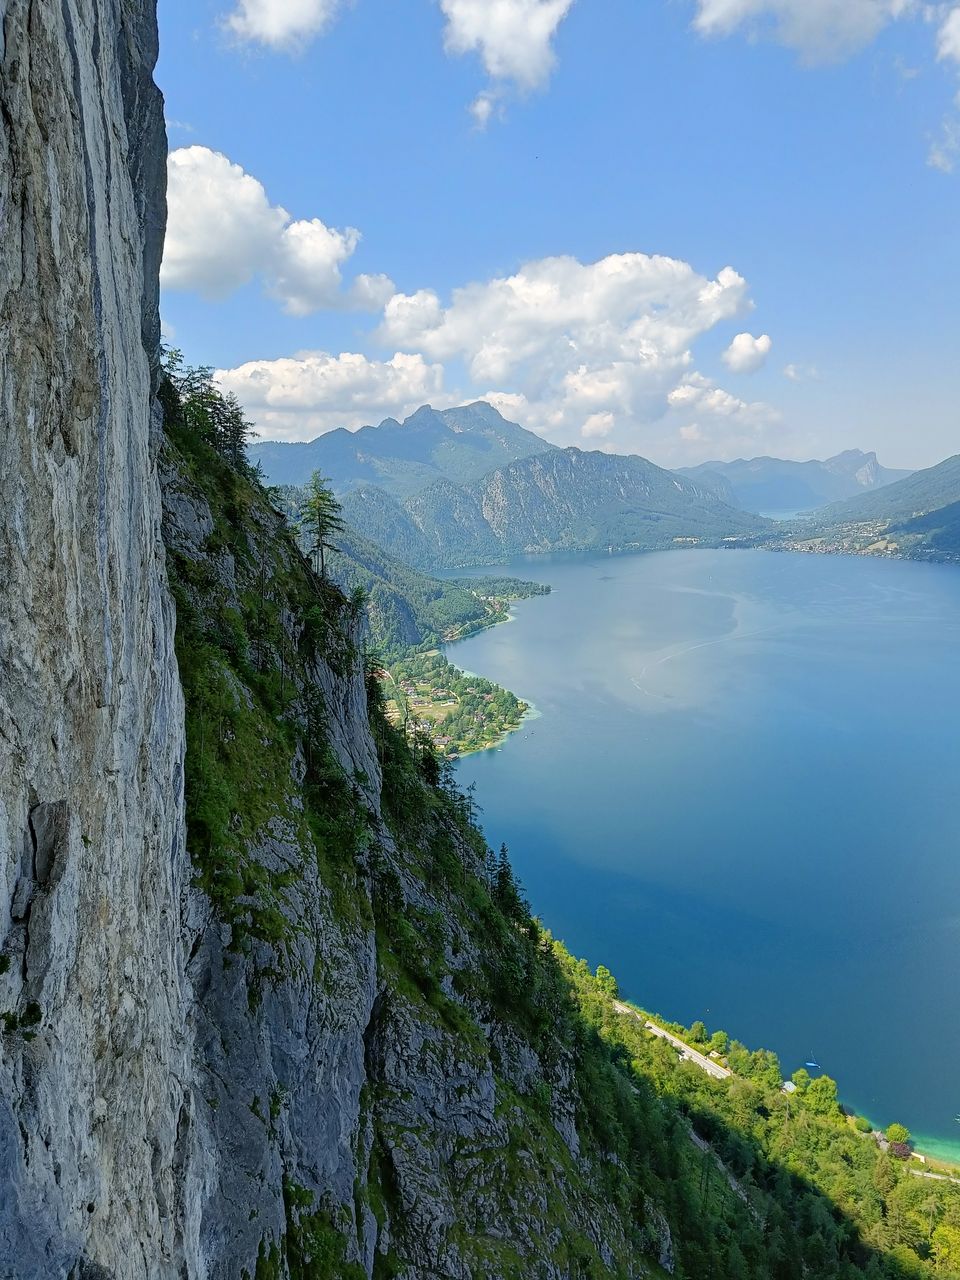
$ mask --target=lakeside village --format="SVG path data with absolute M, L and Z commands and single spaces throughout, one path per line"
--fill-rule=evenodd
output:
M 438 649 L 405 657 L 380 671 L 389 719 L 410 737 L 427 738 L 439 756 L 450 759 L 498 745 L 511 732 L 518 728 L 529 708 L 511 692 L 481 677 L 466 674 L 456 668 Z
M 777 549 L 815 554 L 881 556 L 945 563 L 960 563 L 960 552 L 936 541 L 930 546 L 919 533 L 893 529 L 888 520 L 841 525 L 832 530 L 804 535 L 802 528 L 794 527 Z

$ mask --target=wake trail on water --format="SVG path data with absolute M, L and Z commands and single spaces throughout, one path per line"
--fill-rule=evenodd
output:
M 641 683 L 650 671 L 663 666 L 697 651 L 734 642 L 754 639 L 779 633 L 789 629 L 785 624 L 747 632 L 737 629 L 727 635 L 711 640 L 700 642 L 675 649 L 656 660 L 645 665 L 636 677 L 630 677 L 630 681 L 638 691 L 647 696 L 664 701 L 671 701 L 670 696 L 652 691 Z

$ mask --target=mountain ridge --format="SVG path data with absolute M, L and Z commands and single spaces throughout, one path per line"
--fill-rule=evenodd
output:
M 768 522 L 723 503 L 710 486 L 677 475 L 635 455 L 614 455 L 572 447 L 512 462 L 464 486 L 441 481 L 401 501 L 368 486 L 344 496 L 344 512 L 353 525 L 401 559 L 421 567 L 454 567 L 458 565 L 493 563 L 513 555 L 564 550 L 618 549 L 651 550 L 683 545 L 719 545 L 727 540 L 752 537 Z
M 376 426 L 364 426 L 352 432 L 342 427 L 305 442 L 266 441 L 249 445 L 250 460 L 260 467 L 268 484 L 304 485 L 314 471 L 321 471 L 338 495 L 372 482 L 395 496 L 406 496 L 442 478 L 461 483 L 476 479 L 501 463 L 555 449 L 554 445 L 506 418 L 484 400 L 440 411 L 424 404 L 402 422 L 389 417 Z
M 876 452 L 850 449 L 824 460 L 797 461 L 764 455 L 749 459 L 740 458 L 727 462 L 716 460 L 678 469 L 678 474 L 708 482 L 708 478 L 715 476 L 728 485 L 734 499 L 744 510 L 759 511 L 814 510 L 826 503 L 851 497 L 865 490 L 875 490 L 906 478 L 911 472 L 885 468 L 879 463 Z
M 814 513 L 818 523 L 834 523 L 867 520 L 905 518 L 929 513 L 960 499 L 960 454 L 952 456 L 933 466 L 913 473 L 890 486 L 871 493 L 824 506 Z

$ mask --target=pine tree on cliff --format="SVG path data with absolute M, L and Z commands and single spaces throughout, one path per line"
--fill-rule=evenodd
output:
M 342 509 L 329 486 L 329 482 L 318 472 L 314 472 L 307 487 L 307 495 L 303 505 L 300 527 L 310 538 L 310 553 L 317 558 L 319 576 L 325 580 L 325 553 L 329 550 L 336 550 L 331 540 L 334 535 L 345 530 L 345 524 L 341 516 Z

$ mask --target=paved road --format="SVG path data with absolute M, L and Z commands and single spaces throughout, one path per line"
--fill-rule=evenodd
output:
M 945 1181 L 960 1185 L 960 1178 L 954 1177 L 953 1176 L 915 1169 L 913 1168 L 907 1170 L 913 1176 L 926 1179 L 941 1181 Z
M 665 1039 L 679 1051 L 682 1059 L 693 1062 L 713 1078 L 720 1080 L 729 1078 L 733 1073 L 713 1059 L 693 1048 L 674 1035 L 648 1020 L 643 1019 L 642 1015 L 630 1006 L 620 1001 L 614 1001 L 614 1006 L 619 1013 L 633 1017 L 642 1022 L 647 1030 L 656 1036 Z

